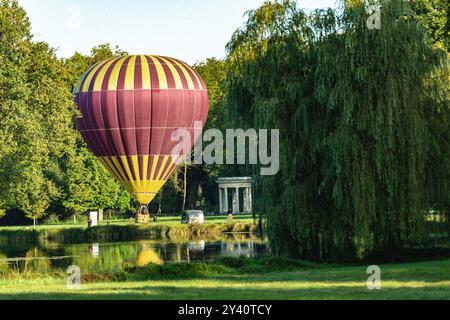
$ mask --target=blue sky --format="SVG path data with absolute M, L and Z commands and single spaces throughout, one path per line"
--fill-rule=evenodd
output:
M 57 54 L 61 57 L 69 57 L 76 51 L 87 54 L 93 46 L 108 42 L 134 54 L 150 53 L 176 57 L 191 64 L 209 57 L 223 57 L 225 53 L 225 45 L 235 30 L 243 25 L 245 12 L 261 5 L 265 0 L 102 0 L 19 0 L 20 5 L 25 8 L 31 21 L 33 34 L 36 40 L 43 40 L 58 49 Z M 335 6 L 335 0 L 299 0 L 300 6 L 307 9 Z

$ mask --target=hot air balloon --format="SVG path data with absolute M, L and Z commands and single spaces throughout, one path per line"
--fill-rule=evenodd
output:
M 185 63 L 173 58 L 154 55 L 131 55 L 109 59 L 96 64 L 82 75 L 78 84 L 74 90 L 75 100 L 82 115 L 77 120 L 77 128 L 90 149 L 115 178 L 133 196 L 139 206 L 137 218 L 139 223 L 148 221 L 148 205 L 183 160 L 185 154 L 174 155 L 173 151 L 178 142 L 172 140 L 173 131 L 181 128 L 187 130 L 191 136 L 190 149 L 199 137 L 194 124 L 201 126 L 200 133 L 204 126 L 208 112 L 208 93 L 206 85 L 198 73 Z

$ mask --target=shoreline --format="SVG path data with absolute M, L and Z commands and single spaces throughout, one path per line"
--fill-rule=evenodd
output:
M 127 225 L 117 225 L 113 224 L 96 226 L 92 228 L 74 227 L 42 227 L 38 229 L 0 229 L 0 244 L 19 243 L 25 242 L 35 244 L 37 244 L 42 241 L 53 241 L 67 243 L 99 242 L 116 241 L 129 241 L 149 239 L 188 239 L 192 237 L 218 237 L 224 234 L 243 233 L 257 233 L 257 225 L 250 222 L 234 222 L 232 223 L 211 223 L 200 225 L 170 225 L 162 223 L 154 223 L 146 225 L 129 224 Z

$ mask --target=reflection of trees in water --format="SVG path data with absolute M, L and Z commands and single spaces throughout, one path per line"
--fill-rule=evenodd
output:
M 228 234 L 219 239 L 197 238 L 176 241 L 168 240 L 150 240 L 118 243 L 80 244 L 42 243 L 37 246 L 30 245 L 14 246 L 7 248 L 0 247 L 0 259 L 20 257 L 20 260 L 5 264 L 0 263 L 0 271 L 4 269 L 13 269 L 21 271 L 49 272 L 53 270 L 64 272 L 68 266 L 73 265 L 79 266 L 83 274 L 103 272 L 112 272 L 135 266 L 145 266 L 151 263 L 160 264 L 167 262 L 205 261 L 218 259 L 222 256 L 247 256 L 251 257 L 265 255 L 269 252 L 266 240 L 250 234 Z
M 7 256 L 1 252 L 0 253 L 0 273 L 3 272 L 9 271 L 10 268 L 8 263 L 7 260 Z
M 23 244 L 25 245 L 15 245 L 6 247 L 1 249 L 0 254 L 0 270 L 5 271 L 12 270 L 20 272 L 35 272 L 44 273 L 48 272 L 52 270 L 52 262 L 48 259 L 46 254 L 40 247 L 31 245 Z
M 139 243 L 107 243 L 98 245 L 98 252 L 95 251 L 92 244 L 84 244 L 67 246 L 65 254 L 73 256 L 73 264 L 79 266 L 83 273 L 91 273 L 111 271 L 116 271 L 133 265 L 140 251 L 141 251 Z
M 46 259 L 46 257 L 44 253 L 36 247 L 33 249 L 28 251 L 26 255 L 26 260 L 24 261 L 23 268 L 24 269 L 20 271 L 26 272 L 30 272 L 45 273 L 51 271 L 51 264 L 50 260 Z

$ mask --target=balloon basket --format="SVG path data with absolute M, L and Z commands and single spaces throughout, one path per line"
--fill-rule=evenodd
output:
M 146 224 L 150 223 L 151 219 L 148 208 L 146 205 L 140 205 L 137 212 L 136 219 L 136 223 L 139 224 Z

